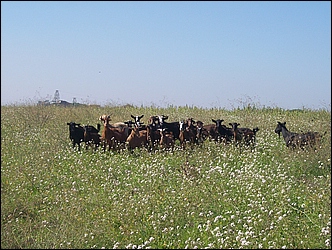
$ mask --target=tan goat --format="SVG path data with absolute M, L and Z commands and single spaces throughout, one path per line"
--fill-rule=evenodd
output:
M 131 131 L 130 135 L 127 137 L 126 142 L 127 146 L 129 150 L 132 150 L 138 147 L 146 146 L 148 145 L 147 134 L 147 130 L 139 130 L 139 127 L 135 126 Z

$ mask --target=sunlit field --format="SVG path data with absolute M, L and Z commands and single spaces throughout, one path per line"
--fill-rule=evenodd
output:
M 291 248 L 331 248 L 331 112 L 324 110 L 296 110 L 290 111 L 277 108 L 254 108 L 250 106 L 231 110 L 190 107 L 136 107 L 131 105 L 102 107 L 90 106 L 66 107 L 23 105 L 1 106 L 1 248 L 125 248 L 129 249 L 144 248 Z M 150 115 L 169 115 L 168 121 L 177 121 L 191 117 L 211 125 L 211 119 L 223 119 L 225 124 L 236 121 L 243 127 L 258 127 L 256 147 L 250 148 L 205 141 L 201 146 L 188 147 L 183 151 L 177 143 L 174 151 L 158 150 L 151 152 L 141 147 L 131 153 L 126 150 L 118 152 L 88 149 L 82 146 L 82 150 L 73 149 L 69 138 L 68 121 L 96 126 L 100 122 L 98 118 L 104 114 L 110 114 L 113 122 L 130 120 L 132 115 L 144 115 L 143 120 L 146 125 Z M 316 131 L 324 135 L 320 143 L 315 149 L 291 150 L 287 148 L 283 139 L 274 132 L 278 121 L 285 122 L 289 130 L 295 132 Z

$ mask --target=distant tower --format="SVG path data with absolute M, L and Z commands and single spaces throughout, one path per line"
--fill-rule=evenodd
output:
M 73 105 L 76 105 L 77 103 L 76 97 L 73 97 Z
M 56 90 L 54 96 L 53 100 L 51 101 L 54 103 L 59 103 L 60 101 L 60 95 L 58 90 Z

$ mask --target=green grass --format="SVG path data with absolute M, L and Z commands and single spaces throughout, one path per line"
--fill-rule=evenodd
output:
M 171 107 L 166 108 L 123 106 L 97 107 L 64 107 L 26 105 L 18 106 L 1 106 L 1 248 L 199 248 L 331 248 L 331 112 L 324 110 L 303 110 L 289 111 L 276 108 L 240 108 L 232 110 L 216 109 L 203 109 L 195 107 Z M 84 146 L 81 152 L 71 149 L 67 122 L 96 125 L 101 114 L 110 114 L 113 122 L 130 120 L 130 115 L 144 115 L 143 120 L 146 124 L 150 115 L 164 114 L 169 116 L 169 122 L 192 117 L 207 124 L 212 123 L 211 119 L 225 119 L 224 124 L 237 121 L 241 126 L 252 128 L 258 126 L 257 144 L 254 150 L 227 145 L 222 145 L 206 141 L 203 146 L 181 150 L 177 147 L 173 152 L 158 151 L 153 153 L 137 148 L 134 153 L 120 152 L 85 151 Z M 289 131 L 298 132 L 311 130 L 326 134 L 316 150 L 289 150 L 274 131 L 278 121 L 285 122 Z

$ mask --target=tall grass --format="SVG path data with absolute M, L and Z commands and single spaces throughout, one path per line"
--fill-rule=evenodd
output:
M 99 107 L 64 107 L 26 105 L 22 106 L 2 106 L 1 111 L 1 248 L 301 248 L 331 248 L 331 113 L 324 110 L 305 110 L 289 111 L 276 108 L 240 108 L 231 110 L 217 109 L 203 109 L 195 107 L 171 107 L 165 108 L 125 106 Z M 125 151 L 119 153 L 88 150 L 83 149 L 79 152 L 71 147 L 67 122 L 96 125 L 101 114 L 110 114 L 113 122 L 130 120 L 130 115 L 144 115 L 143 120 L 146 124 L 149 116 L 159 114 L 169 115 L 169 122 L 190 117 L 208 124 L 212 123 L 211 119 L 225 119 L 224 123 L 237 122 L 243 127 L 259 127 L 255 150 L 205 141 L 204 145 L 182 150 L 149 152 L 143 149 L 136 149 L 133 154 Z M 313 130 L 325 134 L 320 146 L 314 149 L 292 151 L 286 148 L 283 138 L 274 133 L 277 121 L 286 122 L 289 130 L 296 132 Z

